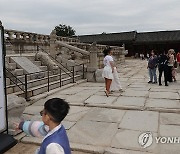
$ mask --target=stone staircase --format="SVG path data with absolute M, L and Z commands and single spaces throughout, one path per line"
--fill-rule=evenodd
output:
M 21 55 L 27 58 L 34 64 L 42 71 L 37 73 L 27 74 L 27 72 L 27 70 L 23 69 L 18 63 L 14 61 L 14 57 L 19 57 L 21 56 L 18 54 L 11 55 L 13 54 L 6 56 L 6 68 L 13 74 L 18 78 L 16 80 L 10 73 L 6 72 L 6 80 L 7 90 L 7 94 L 9 94 L 13 93 L 19 96 L 24 96 L 24 92 L 21 90 L 26 88 L 25 87 L 22 83 L 25 83 L 25 75 L 26 73 L 27 75 L 27 94 L 29 98 L 43 93 L 53 89 L 58 88 L 61 86 L 63 86 L 73 82 L 72 75 L 72 71 L 66 72 L 66 73 L 59 69 L 59 70 L 52 71 L 48 71 L 48 67 L 44 65 L 43 66 L 41 61 L 39 61 L 35 60 L 35 54 L 25 54 Z M 78 80 L 82 79 L 82 73 L 75 73 L 80 69 L 79 65 L 78 67 L 75 67 L 75 72 L 74 81 L 78 81 Z M 48 86 L 48 82 L 49 80 L 49 84 Z M 13 80 L 14 82 L 10 81 Z

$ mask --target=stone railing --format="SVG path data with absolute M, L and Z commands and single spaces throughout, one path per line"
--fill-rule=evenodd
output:
M 129 52 L 125 50 L 124 47 L 114 46 L 109 46 L 113 49 L 113 53 L 116 63 L 120 63 L 125 61 L 125 55 L 129 54 L 127 53 Z M 104 57 L 103 52 L 104 49 L 108 47 L 105 45 L 96 44 L 97 50 L 98 64 L 98 68 L 102 68 L 103 66 L 103 61 Z M 88 51 L 89 51 L 89 50 L 91 46 L 91 44 L 85 43 L 72 43 L 70 42 L 69 44 L 81 49 Z
M 6 44 L 11 47 L 8 47 L 7 50 L 7 54 L 22 53 L 29 53 L 36 52 L 37 50 L 37 45 L 44 48 L 45 50 L 49 51 L 50 41 L 50 36 L 48 35 L 39 34 L 35 33 L 12 30 L 9 30 L 5 29 L 5 36 Z M 75 38 L 71 38 L 65 37 L 56 36 L 56 40 L 68 43 L 73 42 L 79 42 L 79 40 Z M 15 52 L 12 52 L 13 51 Z

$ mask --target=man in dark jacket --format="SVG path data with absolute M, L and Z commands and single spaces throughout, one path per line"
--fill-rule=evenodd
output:
M 158 59 L 159 71 L 159 86 L 163 85 L 162 84 L 161 81 L 162 73 L 164 72 L 165 87 L 166 86 L 168 86 L 167 82 L 168 74 L 168 58 L 166 54 L 165 53 L 164 51 L 163 53 L 159 55 Z
M 148 61 L 148 67 L 147 67 L 149 71 L 149 75 L 150 79 L 148 83 L 152 83 L 157 83 L 157 78 L 156 71 L 158 60 L 158 59 L 153 50 L 151 51 L 151 55 Z M 154 82 L 153 82 L 153 78 L 154 78 Z

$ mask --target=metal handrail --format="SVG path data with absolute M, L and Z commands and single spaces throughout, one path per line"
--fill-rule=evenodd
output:
M 8 73 L 10 73 L 16 80 L 17 81 L 18 80 L 22 85 L 26 85 L 18 78 L 6 68 L 5 67 L 6 71 L 8 71 Z M 16 84 L 16 82 L 12 80 L 8 75 L 7 77 L 15 84 L 23 91 L 25 90 L 20 87 L 18 86 L 20 85 Z
M 22 86 L 23 84 L 24 88 L 24 89 L 19 86 L 21 85 L 17 84 L 18 83 L 14 81 L 10 78 L 12 77 L 6 76 L 7 77 L 11 80 L 9 81 L 12 81 L 17 87 L 18 85 L 19 89 L 21 89 L 24 93 L 26 101 L 27 99 L 28 101 L 27 90 L 27 75 L 25 75 L 25 83 L 24 83 L 12 73 L 6 68 L 4 69 L 13 76 L 16 80 L 17 81 L 19 81 Z

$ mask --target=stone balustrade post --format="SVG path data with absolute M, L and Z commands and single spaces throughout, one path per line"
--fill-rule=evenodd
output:
M 97 58 L 98 49 L 96 45 L 96 43 L 93 43 L 90 47 L 89 51 L 90 53 L 90 61 L 89 65 L 87 69 L 87 80 L 93 82 L 97 81 L 96 80 L 95 73 L 98 68 L 98 56 Z
M 16 39 L 18 39 L 19 41 L 20 37 L 20 33 L 18 32 L 16 32 Z
M 50 55 L 54 57 L 55 58 L 57 53 L 56 48 L 56 38 L 57 40 L 56 30 L 52 30 L 51 34 L 50 35 Z
M 10 40 L 14 39 L 13 36 L 14 33 L 10 31 L 8 33 L 7 31 L 8 37 Z
M 33 42 L 33 34 L 29 34 L 29 41 L 32 42 Z

